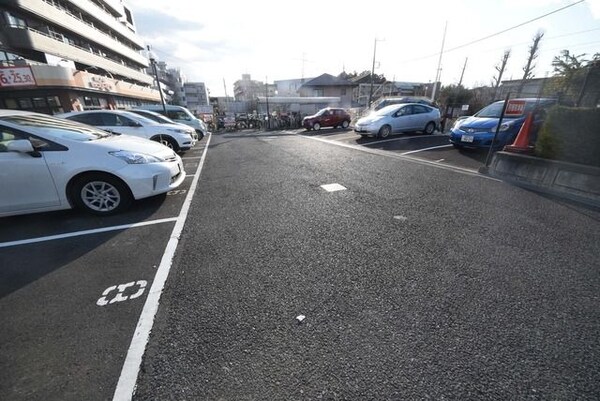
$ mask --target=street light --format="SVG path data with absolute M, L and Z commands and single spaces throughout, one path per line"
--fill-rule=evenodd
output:
M 167 111 L 165 102 L 160 83 L 158 73 L 156 66 L 156 57 L 154 53 L 150 50 L 150 46 L 148 45 L 147 47 L 148 51 L 148 56 L 154 73 L 158 88 L 162 106 L 163 107 L 164 115 L 167 115 Z

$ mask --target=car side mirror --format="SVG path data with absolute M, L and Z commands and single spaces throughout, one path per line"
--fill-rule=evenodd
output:
M 7 152 L 27 153 L 34 157 L 41 157 L 41 154 L 35 150 L 32 144 L 29 140 L 25 139 L 18 140 L 12 140 L 5 144 Z
M 15 152 L 24 153 L 33 152 L 34 150 L 33 146 L 30 141 L 25 139 L 20 139 L 22 140 L 13 140 L 6 143 L 6 150 L 10 152 Z
M 131 127 L 141 127 L 144 126 L 140 123 L 136 121 L 132 121 L 130 124 Z

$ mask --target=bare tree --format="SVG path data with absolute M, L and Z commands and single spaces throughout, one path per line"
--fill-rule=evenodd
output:
M 511 49 L 506 49 L 499 63 L 494 67 L 498 75 L 493 77 L 492 84 L 494 88 L 494 93 L 493 98 L 496 99 L 497 94 L 499 86 L 509 58 L 511 54 Z
M 533 71 L 536 65 L 533 63 L 538 56 L 539 50 L 539 43 L 544 35 L 543 31 L 539 31 L 534 35 L 532 44 L 529 48 L 529 54 L 527 62 L 523 68 L 524 74 L 518 88 L 517 95 L 518 97 L 522 91 L 526 81 L 534 77 Z

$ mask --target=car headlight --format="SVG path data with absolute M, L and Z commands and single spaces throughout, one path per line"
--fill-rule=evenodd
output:
M 500 125 L 499 132 L 503 132 L 508 130 L 512 127 L 513 123 L 514 122 L 504 122 Z M 494 126 L 491 130 L 491 132 L 495 132 L 497 128 L 497 126 Z
M 164 160 L 160 158 L 155 156 L 137 152 L 124 151 L 122 150 L 118 151 L 109 152 L 109 154 L 118 158 L 124 161 L 129 164 L 143 164 L 163 162 Z

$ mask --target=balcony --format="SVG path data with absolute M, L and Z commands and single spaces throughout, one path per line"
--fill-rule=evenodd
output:
M 10 44 L 16 48 L 34 49 L 41 52 L 48 53 L 84 64 L 99 67 L 113 74 L 123 76 L 137 81 L 141 83 L 151 85 L 154 79 L 151 76 L 108 59 L 100 55 L 96 55 L 89 50 L 75 46 L 54 38 L 46 34 L 31 28 L 13 27 L 5 27 L 3 31 L 6 35 Z
M 43 19 L 48 20 L 71 31 L 77 32 L 83 36 L 96 41 L 101 34 L 112 42 L 108 43 L 116 43 L 134 53 L 139 55 L 136 51 L 118 42 L 100 30 L 93 27 L 82 21 L 64 10 L 60 10 L 44 1 L 36 0 L 17 0 L 17 6 L 38 15 Z M 76 8 L 80 9 L 85 13 L 90 15 L 115 31 L 137 46 L 137 50 L 141 50 L 145 47 L 143 40 L 114 17 L 88 0 L 67 0 Z M 101 42 L 97 42 L 110 48 L 115 47 L 115 51 L 120 51 L 113 45 L 106 45 Z M 80 31 L 81 26 L 85 27 L 85 31 Z M 124 56 L 130 57 L 129 53 Z

